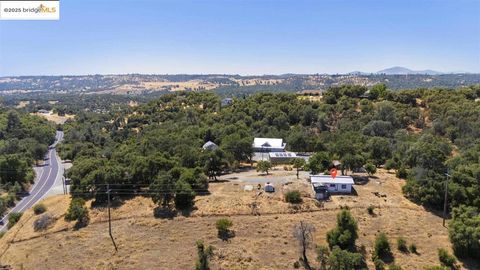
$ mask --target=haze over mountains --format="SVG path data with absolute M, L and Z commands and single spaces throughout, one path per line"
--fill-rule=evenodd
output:
M 349 74 L 356 75 L 368 75 L 375 74 L 396 75 L 432 75 L 453 74 L 471 74 L 471 72 L 460 71 L 442 72 L 429 69 L 425 70 L 414 70 L 404 67 L 399 66 L 396 66 L 388 68 L 372 73 L 359 71 L 354 71 L 349 73 Z
M 396 66 L 378 71 L 376 72 L 380 74 L 395 75 L 400 75 L 413 74 L 417 74 L 436 75 L 443 74 L 443 72 L 428 69 L 426 70 L 412 70 L 404 67 Z

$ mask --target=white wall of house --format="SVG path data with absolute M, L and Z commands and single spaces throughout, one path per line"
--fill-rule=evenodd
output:
M 331 193 L 351 193 L 352 189 L 352 185 L 351 184 L 347 184 L 331 183 L 332 184 L 327 184 L 328 190 Z

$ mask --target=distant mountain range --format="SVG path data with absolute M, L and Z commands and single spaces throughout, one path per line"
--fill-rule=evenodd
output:
M 436 75 L 445 74 L 445 73 L 432 70 L 413 70 L 403 67 L 397 66 L 385 69 L 375 72 L 368 72 L 356 71 L 350 72 L 347 74 L 353 75 L 357 75 L 361 76 L 370 75 L 380 74 L 393 75 L 405 75 L 409 74 L 422 75 Z M 466 73 L 464 72 L 451 72 L 448 74 L 459 73 Z
M 442 74 L 444 73 L 432 70 L 413 70 L 403 67 L 397 66 L 385 69 L 375 72 L 378 74 L 397 75 L 416 74 L 436 75 Z

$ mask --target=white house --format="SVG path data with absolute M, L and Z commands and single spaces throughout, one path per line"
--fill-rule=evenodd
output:
M 322 186 L 326 188 L 329 193 L 351 193 L 354 182 L 353 178 L 350 176 L 337 176 L 334 178 L 330 175 L 310 175 L 311 182 L 314 189 L 314 191 L 316 187 Z
M 283 143 L 283 139 L 277 138 L 254 138 L 254 141 L 252 146 L 254 152 L 284 152 L 285 150 L 286 143 Z

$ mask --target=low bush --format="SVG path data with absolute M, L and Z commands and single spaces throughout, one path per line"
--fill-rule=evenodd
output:
M 403 179 L 406 179 L 408 176 L 408 172 L 406 168 L 405 167 L 401 167 L 397 170 L 396 175 L 396 177 Z
M 85 202 L 86 201 L 81 198 L 75 198 L 71 200 L 70 205 L 65 216 L 65 220 L 70 221 L 76 220 L 75 228 L 79 228 L 83 227 L 87 225 L 89 221 L 89 216 L 87 207 L 85 206 Z
M 369 175 L 372 175 L 376 173 L 377 169 L 375 165 L 371 163 L 368 163 L 365 165 L 365 169 Z
M 401 270 L 403 269 L 399 266 L 394 264 L 390 264 L 388 269 L 391 270 Z
M 209 260 L 213 255 L 213 249 L 215 249 L 211 246 L 206 246 L 203 241 L 199 240 L 196 242 L 197 248 L 197 252 L 198 256 L 196 264 L 195 270 L 208 270 L 210 269 L 209 264 Z
M 407 242 L 406 241 L 403 237 L 399 237 L 397 240 L 397 246 L 398 250 L 405 253 L 408 252 Z
M 47 209 L 45 205 L 41 203 L 37 204 L 33 207 L 34 214 L 35 213 L 37 215 L 41 214 L 45 212 L 46 212 Z
M 291 203 L 295 204 L 303 202 L 302 201 L 301 193 L 297 190 L 292 190 L 294 191 L 288 191 L 285 195 L 285 201 Z
M 230 219 L 226 218 L 223 218 L 216 221 L 216 227 L 218 231 L 218 236 L 223 240 L 227 240 L 231 237 L 231 233 L 230 229 L 233 225 L 233 223 Z
M 375 270 L 385 270 L 385 264 L 380 258 L 376 257 L 375 257 L 373 261 L 374 262 Z
M 47 213 L 47 214 L 41 216 L 33 222 L 34 231 L 38 231 L 45 230 L 57 220 L 53 217 L 53 215 Z
M 374 206 L 370 205 L 371 206 L 368 206 L 367 210 L 369 215 L 373 215 L 372 216 L 376 213 L 374 213 Z
M 8 215 L 8 226 L 7 226 L 9 229 L 13 227 L 20 219 L 23 213 L 15 212 L 13 212 Z
M 374 248 L 374 257 L 377 258 L 381 259 L 390 258 L 392 255 L 389 242 L 387 237 L 385 233 L 380 233 L 377 237 L 375 241 Z
M 442 248 L 438 249 L 438 256 L 441 263 L 446 266 L 454 269 L 457 267 L 455 266 L 457 261 L 455 257 L 452 255 L 446 250 Z
M 415 243 L 411 243 L 409 246 L 409 251 L 412 253 L 416 254 L 417 252 L 417 247 Z

